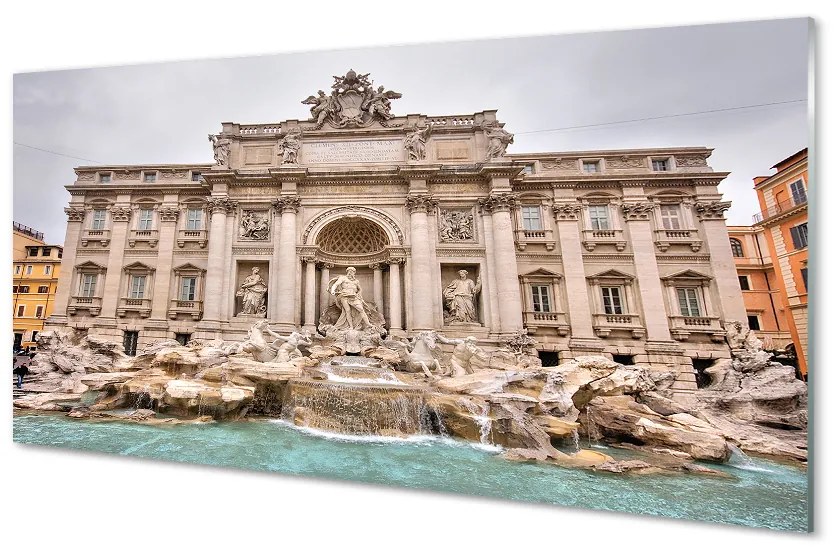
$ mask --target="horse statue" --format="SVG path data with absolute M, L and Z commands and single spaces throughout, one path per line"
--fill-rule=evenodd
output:
M 252 325 L 244 342 L 232 345 L 227 351 L 231 353 L 251 353 L 255 361 L 266 363 L 288 362 L 293 358 L 304 356 L 298 347 L 311 345 L 312 341 L 309 334 L 305 333 L 292 332 L 289 337 L 284 337 L 270 329 L 268 321 L 263 319 Z M 269 341 L 265 336 L 266 334 L 273 339 Z
M 437 359 L 435 351 L 439 350 L 437 343 L 437 334 L 433 331 L 425 331 L 419 333 L 406 344 L 397 340 L 388 339 L 383 342 L 385 346 L 397 352 L 400 358 L 400 363 L 396 370 L 414 373 L 422 372 L 428 378 L 439 378 L 448 374 Z

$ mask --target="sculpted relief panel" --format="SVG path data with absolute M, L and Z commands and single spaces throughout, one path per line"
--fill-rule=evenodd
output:
M 268 210 L 243 210 L 241 216 L 239 232 L 240 238 L 251 240 L 267 240 L 269 236 L 269 231 L 270 223 Z
M 472 211 L 450 210 L 440 209 L 439 228 L 439 236 L 441 242 L 467 242 L 475 240 L 474 217 Z

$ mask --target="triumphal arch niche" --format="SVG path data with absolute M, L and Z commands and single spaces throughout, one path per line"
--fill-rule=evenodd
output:
M 682 368 L 689 384 L 691 361 L 729 356 L 724 323 L 747 320 L 724 219 L 728 205 L 716 188 L 725 175 L 706 164 L 712 150 L 705 147 L 521 153 L 508 152 L 514 138 L 492 110 L 456 115 L 397 114 L 401 94 L 396 83 L 375 83 L 371 75 L 350 70 L 315 89 L 300 89 L 301 104 L 278 106 L 300 118 L 261 124 L 223 123 L 220 132 L 209 135 L 214 162 L 200 165 L 87 166 L 77 168 L 69 205 L 63 269 L 52 326 L 73 325 L 119 341 L 129 334 L 140 344 L 162 338 L 240 340 L 255 320 L 267 320 L 278 333 L 340 325 L 401 335 L 430 330 L 489 343 L 507 340 L 524 328 L 534 338 L 546 364 L 581 355 L 610 354 L 627 362 Z M 324 317 L 340 295 L 342 310 Z

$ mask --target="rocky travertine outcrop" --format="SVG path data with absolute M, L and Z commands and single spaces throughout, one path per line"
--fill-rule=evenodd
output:
M 537 460 L 578 467 L 597 467 L 603 471 L 648 473 L 665 470 L 713 475 L 690 461 L 726 461 L 735 446 L 746 452 L 799 461 L 807 460 L 807 386 L 794 377 L 793 369 L 773 362 L 759 349 L 746 347 L 735 350 L 733 360 L 722 360 L 706 371 L 713 383 L 678 403 L 672 399 L 673 372 L 617 364 L 601 356 L 579 357 L 555 367 L 535 367 L 527 350 L 492 349 L 471 365 L 473 374 L 454 375 L 444 354 L 435 351 L 443 367 L 427 374 L 400 368 L 401 354 L 384 345 L 366 350 L 358 365 L 377 365 L 348 368 L 330 362 L 341 350 L 322 340 L 286 362 L 259 362 L 239 346 L 215 342 L 185 346 L 167 339 L 144 347 L 136 357 L 126 357 L 115 344 L 73 333 L 45 333 L 41 350 L 31 368 L 36 375 L 27 381 L 27 389 L 37 391 L 15 400 L 15 408 L 68 411 L 81 418 L 118 419 L 126 416 L 108 412 L 115 409 L 152 410 L 187 419 L 206 417 L 233 420 L 252 414 L 282 417 L 296 424 L 346 433 L 406 434 L 419 430 L 505 447 L 505 457 L 517 460 Z M 595 451 L 560 452 L 558 443 L 570 448 L 581 437 L 639 449 L 657 460 L 618 461 Z M 157 421 L 161 418 L 140 412 L 131 421 Z M 383 418 L 361 420 L 353 410 Z M 393 413 L 406 418 L 386 418 Z

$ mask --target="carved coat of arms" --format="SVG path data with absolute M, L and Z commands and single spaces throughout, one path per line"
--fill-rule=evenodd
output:
M 328 95 L 320 89 L 317 96 L 310 96 L 301 102 L 310 106 L 311 120 L 319 128 L 328 123 L 337 128 L 367 126 L 376 121 L 383 123 L 394 117 L 391 113 L 391 100 L 400 98 L 402 94 L 389 90 L 385 90 L 384 86 L 375 87 L 369 78 L 369 73 L 360 75 L 351 69 L 343 76 L 333 76 L 332 92 Z

